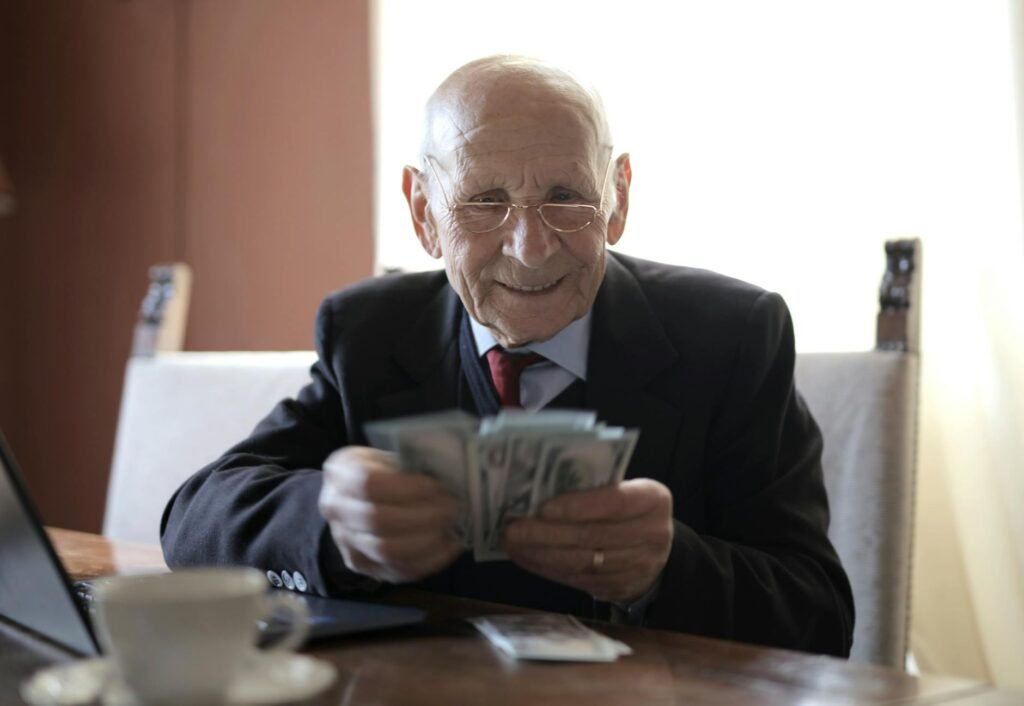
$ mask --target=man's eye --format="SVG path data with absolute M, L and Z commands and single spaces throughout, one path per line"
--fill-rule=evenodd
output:
M 554 191 L 549 195 L 548 200 L 549 203 L 579 203 L 582 199 L 578 194 L 572 191 L 562 189 Z
M 471 197 L 468 201 L 468 203 L 475 204 L 502 204 L 507 202 L 501 195 L 495 194 L 482 194 Z

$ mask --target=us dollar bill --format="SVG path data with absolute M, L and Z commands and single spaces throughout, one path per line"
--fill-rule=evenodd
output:
M 550 439 L 544 445 L 542 457 L 535 474 L 527 515 L 535 516 L 540 513 L 544 504 L 553 497 L 569 492 L 590 489 L 616 483 L 622 478 L 637 437 L 634 429 L 620 435 L 614 434 L 609 438 L 594 437 L 582 438 L 574 436 Z
M 454 530 L 467 548 L 472 548 L 476 561 L 490 561 L 508 558 L 502 548 L 502 537 L 509 522 L 517 518 L 538 515 L 544 503 L 559 494 L 617 483 L 623 478 L 638 437 L 637 431 L 604 426 L 591 411 L 556 410 L 531 413 L 509 411 L 480 420 L 464 412 L 447 412 L 374 422 L 364 428 L 368 440 L 376 447 L 396 452 L 402 471 L 424 473 L 435 478 L 458 502 L 459 511 Z
M 534 479 L 543 451 L 546 435 L 538 430 L 515 433 L 495 433 L 480 436 L 479 464 L 483 464 L 490 449 L 500 446 L 503 451 L 503 465 L 500 473 L 488 473 L 482 470 L 481 479 L 486 482 L 490 493 L 480 495 L 481 509 L 481 522 L 478 526 L 479 539 L 474 548 L 476 561 L 485 561 L 508 558 L 501 548 L 502 533 L 510 520 L 527 516 L 533 491 Z
M 540 430 L 551 433 L 572 432 L 589 432 L 600 426 L 596 420 L 596 413 L 588 410 L 576 410 L 564 409 L 529 412 L 522 410 L 506 409 L 491 417 L 482 418 L 480 425 L 480 435 L 507 431 Z
M 537 660 L 603 662 L 615 661 L 619 656 L 632 654 L 633 650 L 628 645 L 610 638 L 580 623 L 576 618 L 567 615 L 524 613 L 525 614 L 492 615 L 475 617 L 468 619 L 494 646 L 511 657 L 523 660 Z
M 447 411 L 368 422 L 364 426 L 364 432 L 371 446 L 383 450 L 397 452 L 399 436 L 406 431 L 416 429 L 454 429 L 466 434 L 475 434 L 481 421 L 473 415 L 461 410 L 445 410 Z
M 500 512 L 509 463 L 508 436 L 503 434 L 492 434 L 478 437 L 475 449 L 477 457 L 478 485 L 473 500 L 474 538 L 473 542 L 474 558 L 480 562 L 488 553 L 485 547 L 491 546 L 495 542 L 494 531 L 498 523 L 496 513 Z

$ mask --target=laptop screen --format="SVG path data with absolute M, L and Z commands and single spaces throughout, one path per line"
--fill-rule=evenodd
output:
M 44 530 L 4 439 L 0 432 L 0 616 L 24 626 L 77 652 L 88 655 L 100 653 L 84 613 L 73 597 L 68 578 Z

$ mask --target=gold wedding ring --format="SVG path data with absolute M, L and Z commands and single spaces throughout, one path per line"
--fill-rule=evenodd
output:
M 592 557 L 591 567 L 594 572 L 598 572 L 604 564 L 605 560 L 605 553 L 601 550 L 595 550 Z

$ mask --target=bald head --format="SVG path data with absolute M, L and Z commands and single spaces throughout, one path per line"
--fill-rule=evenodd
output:
M 596 92 L 585 88 L 568 72 L 533 59 L 512 55 L 499 55 L 476 60 L 457 69 L 444 80 L 429 99 L 426 106 L 422 151 L 423 155 L 443 156 L 447 150 L 460 149 L 480 125 L 496 123 L 523 113 L 533 113 L 546 119 L 554 118 L 580 127 L 596 146 L 611 149 L 612 141 L 602 102 Z

